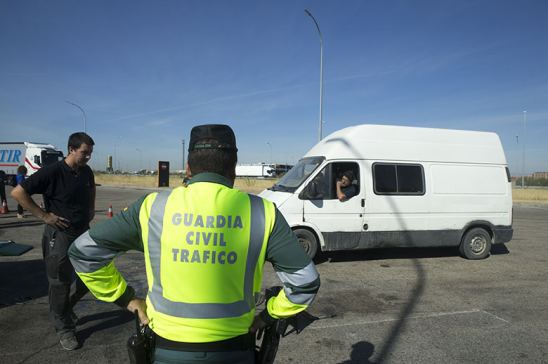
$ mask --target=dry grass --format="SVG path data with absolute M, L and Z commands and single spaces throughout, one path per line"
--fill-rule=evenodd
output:
M 254 193 L 258 193 L 262 191 L 267 188 L 271 187 L 277 180 L 271 179 L 264 179 L 242 178 L 237 178 L 235 182 L 235 187 L 240 190 L 247 192 Z
M 512 190 L 513 196 L 513 202 L 533 202 L 548 203 L 548 189 L 532 188 L 526 188 L 524 189 L 518 188 Z
M 127 175 L 101 174 L 95 174 L 96 183 L 103 185 L 124 186 L 149 187 L 157 187 L 158 181 L 156 176 L 149 176 Z M 170 177 L 170 185 L 175 185 L 175 183 L 181 183 L 181 178 L 174 178 Z M 174 181 L 178 180 L 178 182 Z
M 154 188 L 158 186 L 158 176 L 121 175 L 107 174 L 96 174 L 95 177 L 96 183 L 104 185 L 117 186 L 145 187 L 150 188 Z M 272 186 L 275 182 L 275 180 L 269 179 L 238 178 L 235 182 L 235 187 L 240 190 L 252 193 L 258 193 L 267 188 Z M 179 176 L 175 176 L 171 175 L 169 184 L 171 188 L 180 186 L 182 182 L 182 178 Z
M 128 186 L 156 188 L 157 186 L 157 176 L 114 175 L 104 174 L 97 174 L 95 177 L 97 183 L 105 185 Z M 530 188 L 523 189 L 517 188 L 513 190 L 513 198 L 514 202 L 531 202 L 548 203 L 548 189 Z M 253 193 L 258 193 L 274 184 L 277 180 L 265 179 L 243 178 L 238 178 L 235 182 L 235 187 L 240 190 Z M 181 185 L 182 180 L 180 176 L 170 176 L 170 187 L 176 187 Z

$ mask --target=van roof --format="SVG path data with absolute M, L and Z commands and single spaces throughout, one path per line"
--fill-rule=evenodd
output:
M 496 164 L 507 165 L 506 160 L 500 139 L 496 133 L 473 131 L 385 125 L 362 124 L 341 129 L 325 137 L 307 152 L 304 157 L 322 156 L 328 159 L 368 159 L 394 161 L 422 161 Z

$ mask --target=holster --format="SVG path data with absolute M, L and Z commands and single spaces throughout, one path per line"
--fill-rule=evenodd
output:
M 147 326 L 143 326 L 139 332 L 132 334 L 130 338 L 128 339 L 127 344 L 129 359 L 131 364 L 152 364 L 153 360 L 154 348 L 155 344 L 154 339 L 155 336 L 153 331 Z

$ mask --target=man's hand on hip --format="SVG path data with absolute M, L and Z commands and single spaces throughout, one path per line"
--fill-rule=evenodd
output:
M 68 219 L 58 216 L 51 212 L 47 213 L 42 216 L 42 220 L 47 224 L 55 227 L 59 229 L 65 229 L 69 227 L 70 226 L 70 222 Z

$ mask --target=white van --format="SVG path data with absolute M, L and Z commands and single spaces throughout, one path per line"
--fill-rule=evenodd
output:
M 284 176 L 271 188 L 259 195 L 275 203 L 311 257 L 320 249 L 324 251 L 392 247 L 425 247 L 458 246 L 462 255 L 470 259 L 481 259 L 489 256 L 491 245 L 509 242 L 512 237 L 512 195 L 510 174 L 500 140 L 496 133 L 380 125 L 358 125 L 337 131 L 320 141 Z M 336 181 L 345 171 L 353 171 L 356 195 L 341 203 L 336 195 Z

